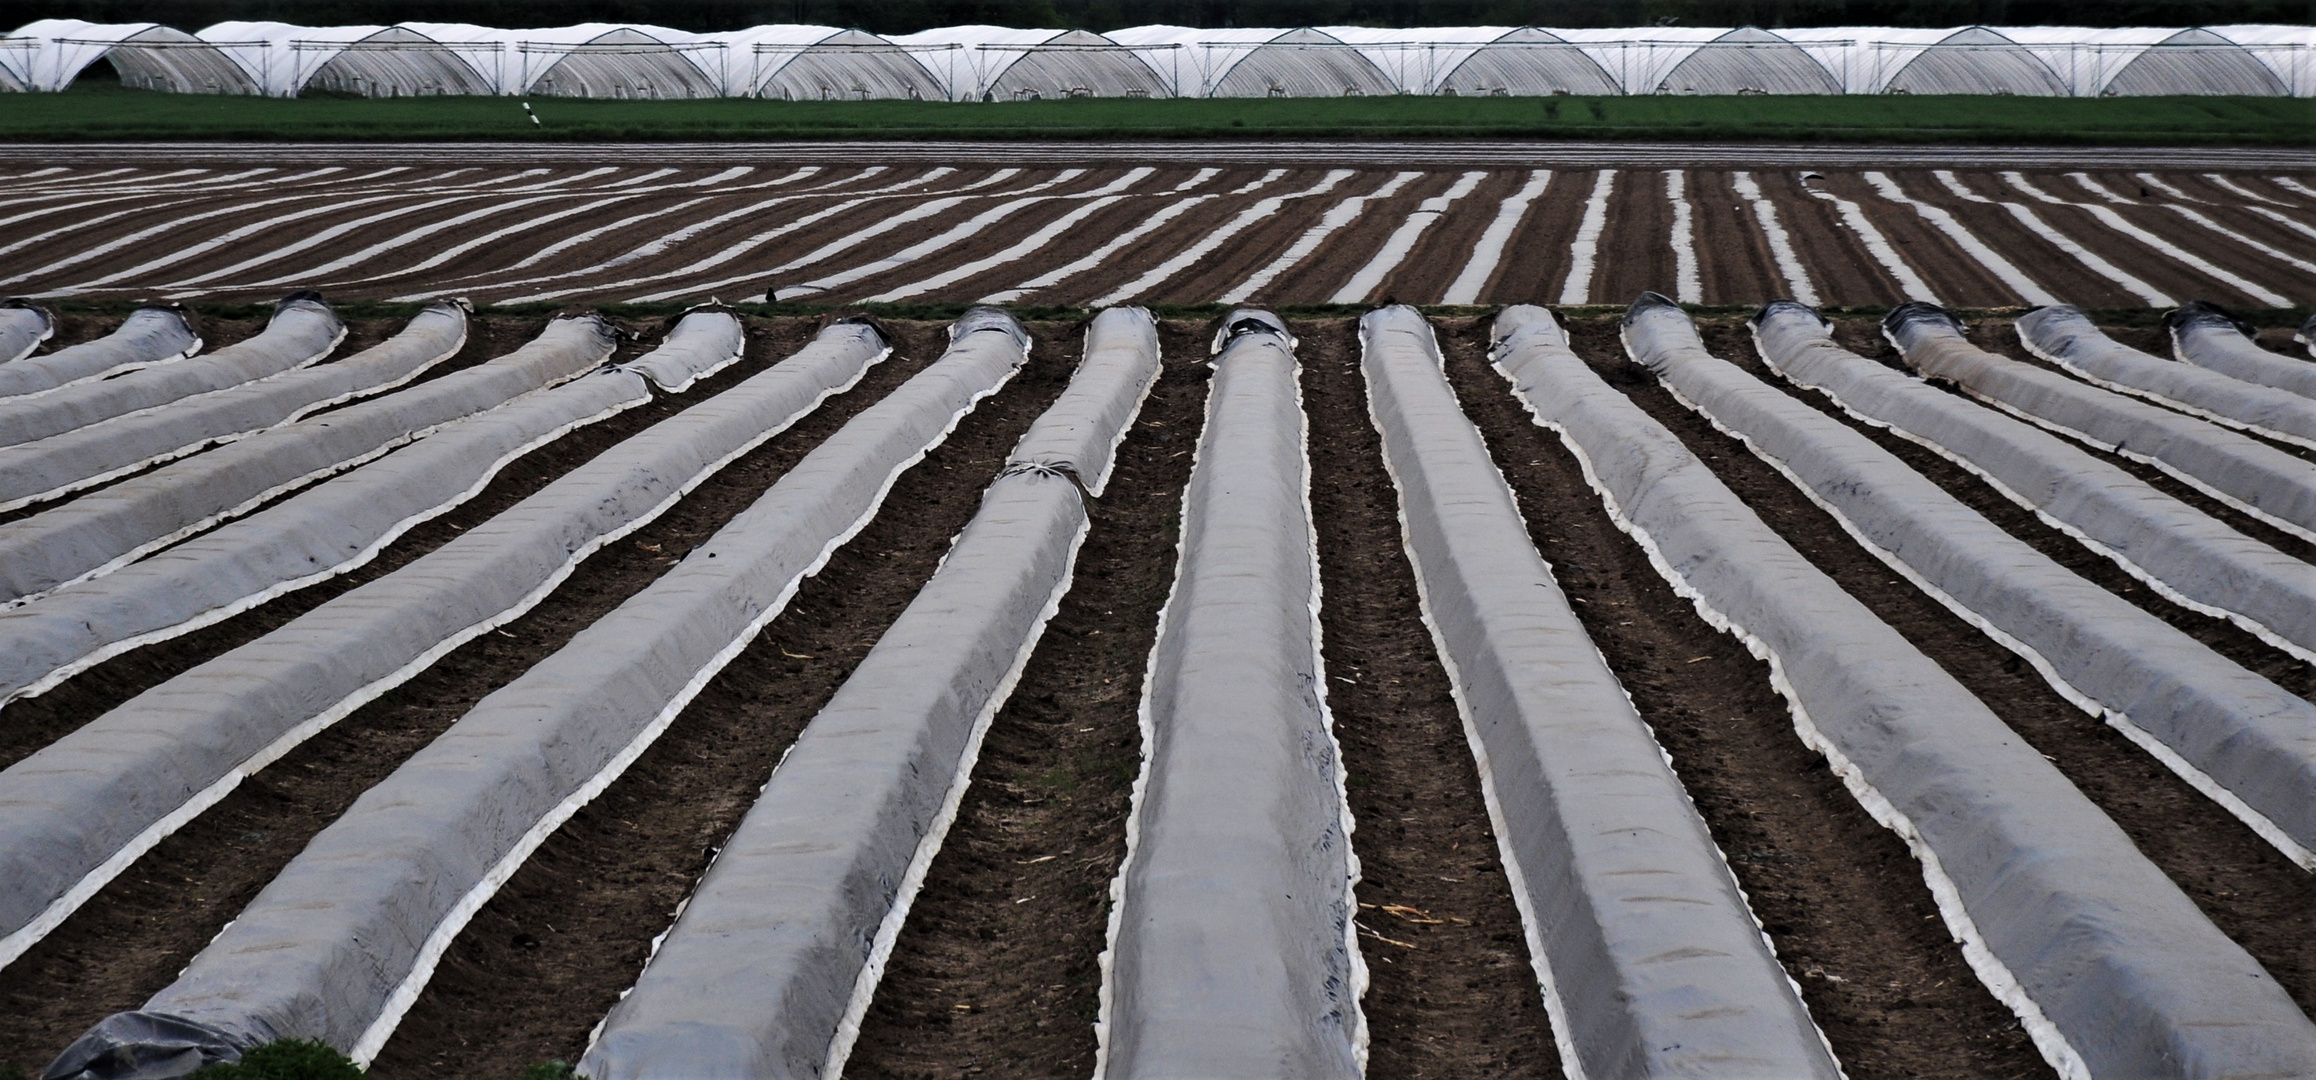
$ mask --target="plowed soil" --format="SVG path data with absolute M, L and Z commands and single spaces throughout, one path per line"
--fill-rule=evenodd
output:
M 1136 711 L 1156 621 L 1174 577 L 1180 502 L 1204 413 L 1208 324 L 1163 322 L 1165 372 L 1120 450 L 1068 594 L 987 736 L 971 786 L 900 935 L 851 1057 L 848 1075 L 873 1080 L 1088 1076 L 1108 911 L 1140 749 Z M 1486 319 L 1435 319 L 1451 383 L 1518 497 L 1531 533 L 1585 625 L 1660 741 L 1846 1072 L 1862 1080 L 2052 1076 L 2015 1019 L 1972 975 L 1902 841 L 1876 824 L 1797 734 L 1765 666 L 1673 592 L 1605 512 L 1572 454 L 1527 415 L 1485 359 Z M 929 577 L 1017 436 L 1061 389 L 1078 359 L 1082 326 L 1040 322 L 1030 365 L 903 478 L 882 509 L 619 781 L 549 840 L 466 928 L 372 1070 L 381 1077 L 512 1077 L 534 1062 L 575 1059 L 790 743 Z M 1373 1078 L 1560 1076 L 1553 1038 L 1448 684 L 1422 621 L 1359 371 L 1355 320 L 1297 321 L 1311 447 L 1329 697 L 1350 780 Z M 941 325 L 893 323 L 897 351 L 854 388 L 716 475 L 654 523 L 594 556 L 527 617 L 474 641 L 268 767 L 139 861 L 26 956 L 0 971 L 0 1066 L 35 1071 L 91 1024 L 160 990 L 323 826 L 467 710 L 643 588 L 758 497 L 812 447 L 940 354 Z M 1623 353 L 1612 317 L 1570 322 L 1577 354 L 1679 437 L 1791 544 L 1967 686 L 2048 757 L 2306 1008 L 2316 1008 L 2316 883 L 2129 741 L 2060 697 L 2027 665 L 1899 577 L 1772 469 L 1678 403 Z M 182 638 L 132 652 L 0 715 L 0 766 L 17 760 L 132 696 L 418 557 L 643 428 L 756 373 L 809 338 L 812 320 L 751 320 L 747 361 L 695 388 L 576 432 L 511 464 L 478 498 L 404 536 L 371 565 Z M 1911 443 L 1859 428 L 2016 537 L 2298 694 L 2316 693 L 2316 670 L 2226 624 L 2173 606 L 1962 471 Z M 1313 224 L 1331 200 L 1301 200 L 1191 276 L 1235 285 Z M 1903 207 L 1882 206 L 1882 227 L 1936 288 L 1984 277 Z M 1808 262 L 1853 241 L 1822 229 L 1833 207 L 1760 176 Z M 1522 227 L 1565 251 L 1592 174 L 1558 174 Z M 1525 173 L 1493 176 L 1417 249 L 1469 244 Z M 1711 349 L 1829 414 L 1830 404 L 1767 375 L 1739 323 L 1705 320 Z M 2121 465 L 2301 559 L 2316 548 L 2257 525 L 2140 465 Z M 520 343 L 544 317 L 482 319 L 459 366 Z M 1513 248 L 1496 287 L 1556 292 L 1559 262 Z M 1604 238 L 1601 264 L 1629 289 L 1670 287 L 1671 259 L 1630 261 Z M 1886 363 L 1891 355 L 1870 320 L 1837 319 L 1838 340 Z M 1159 257 L 1154 250 L 1076 280 L 1064 292 L 1112 288 Z M 1306 187 L 1320 174 L 1297 171 L 1252 196 L 1215 200 L 1211 228 L 1254 199 Z M 1720 174 L 1691 173 L 1691 196 L 1749 218 Z M 1402 271 L 1390 288 L 1440 287 L 1461 265 L 1441 258 Z M 1664 208 L 1661 172 L 1620 174 L 1618 205 L 1642 191 Z M 1710 263 L 1775 275 L 1764 248 L 1733 247 Z M 1971 330 L 1983 346 L 2018 354 L 2008 323 L 1989 319 Z M 2117 338 L 2161 354 L 2160 331 L 2124 328 Z M 1634 238 L 1670 227 L 1635 212 L 1624 227 Z M 376 341 L 397 324 L 367 320 L 350 340 Z M 209 327 L 220 341 L 255 330 L 255 319 Z M 76 318 L 64 332 L 88 337 L 108 327 Z M 1225 190 L 1261 174 L 1249 169 L 1207 185 Z

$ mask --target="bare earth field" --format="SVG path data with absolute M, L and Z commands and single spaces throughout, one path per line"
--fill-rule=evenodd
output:
M 88 722 L 435 550 L 662 421 L 698 407 L 798 351 L 839 311 L 877 311 L 891 358 L 589 559 L 522 617 L 470 641 L 273 761 L 130 864 L 0 971 L 0 1066 L 35 1074 L 93 1023 L 159 993 L 331 822 L 474 707 L 666 574 L 846 424 L 943 355 L 947 330 L 904 305 L 1011 304 L 1033 341 L 1025 369 L 971 411 L 628 769 L 549 836 L 467 922 L 369 1067 L 377 1077 L 512 1077 L 538 1061 L 576 1061 L 794 742 L 935 571 L 1021 436 L 1078 369 L 1089 309 L 1139 303 L 1167 313 L 1222 302 L 1289 310 L 1307 420 L 1325 671 L 1353 819 L 1371 1078 L 1559 1077 L 1561 1059 L 1450 681 L 1426 624 L 1360 366 L 1359 307 L 1424 304 L 1455 395 L 1517 499 L 1531 538 L 1666 755 L 1841 1067 L 1856 1080 L 2057 1076 L 2019 1020 L 1975 975 L 1914 858 L 1801 739 L 1765 664 L 1672 589 L 1587 483 L 1584 465 L 1514 397 L 1487 357 L 1491 305 L 1560 304 L 1575 354 L 1691 450 L 1783 539 L 1969 690 L 2078 789 L 2305 1011 L 2316 1012 L 2316 877 L 1934 597 L 1901 578 L 1795 484 L 1679 400 L 1624 351 L 1613 305 L 1651 289 L 1695 305 L 1709 350 L 1874 440 L 2017 539 L 2294 695 L 2316 696 L 2316 665 L 2225 620 L 2173 602 L 1940 454 L 1855 419 L 1767 368 L 1734 308 L 1790 296 L 1826 310 L 1844 347 L 1906 371 L 1875 317 L 1910 299 L 1970 310 L 1980 347 L 2057 371 L 2019 346 L 2015 310 L 2058 301 L 2094 309 L 2121 343 L 2167 357 L 2160 311 L 2196 299 L 2252 315 L 2271 354 L 2310 362 L 2290 335 L 2316 297 L 2316 168 L 1985 159 L 1948 164 L 1355 162 L 782 160 L 768 147 L 761 160 L 208 162 L 0 161 L 0 292 L 52 303 L 62 315 L 43 354 L 111 332 L 131 300 L 183 301 L 215 351 L 263 329 L 246 305 L 310 287 L 353 314 L 340 359 L 396 333 L 414 301 L 455 295 L 475 301 L 467 344 L 415 387 L 513 351 L 559 312 L 604 305 L 624 333 L 613 362 L 649 352 L 674 321 L 652 312 L 718 297 L 746 311 L 743 359 L 692 386 L 529 447 L 469 499 L 391 539 L 370 562 L 167 640 L 134 648 L 0 710 L 0 769 L 14 769 Z M 1207 406 L 1214 319 L 1162 317 L 1163 372 L 1122 443 L 1064 598 L 987 733 L 976 769 L 868 1005 L 846 1073 L 857 1078 L 1086 1077 L 1093 1068 L 1105 937 L 1141 758 L 1139 706 Z M 2091 452 L 2292 559 L 2316 561 L 2316 545 L 2127 456 Z M 0 540 L 122 481 L 0 513 Z M 2316 450 L 2262 437 L 2304 463 Z

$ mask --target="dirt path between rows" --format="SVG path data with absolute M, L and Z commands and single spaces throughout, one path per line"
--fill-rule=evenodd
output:
M 631 768 L 548 839 L 455 939 L 437 972 L 369 1071 L 375 1077 L 515 1076 L 533 1062 L 579 1059 L 591 1031 L 639 975 L 653 945 L 792 743 L 931 576 L 1021 434 L 1061 391 L 1080 356 L 1074 327 L 1038 325 L 1030 365 L 963 419 L 941 446 L 901 476 L 872 522 L 837 552 L 751 644 L 710 682 Z M 930 359 L 947 339 L 938 324 L 902 324 L 900 354 Z M 675 557 L 713 534 L 706 529 L 665 542 L 663 557 Z
M 1125 822 L 1141 756 L 1138 710 L 1147 659 L 1174 576 L 1182 496 L 1201 429 L 1209 378 L 1205 324 L 1170 322 L 1160 326 L 1165 371 L 1126 438 L 1076 564 L 1073 584 L 984 741 L 970 786 L 900 934 L 847 1067 L 854 1080 L 929 1080 L 981 1075 L 1019 1080 L 1080 1080 L 1092 1072 L 1102 952 L 1106 944 L 1110 883 L 1124 854 Z
M 1590 634 L 1652 728 L 1739 880 L 1754 911 L 1849 1076 L 1858 1080 L 2052 1076 L 2016 1019 L 1980 985 L 1943 925 L 1917 865 L 1900 839 L 1872 821 L 1826 764 L 1797 737 L 1785 703 L 1770 686 L 1767 667 L 1735 639 L 1715 631 L 1653 571 L 1641 549 L 1614 526 L 1571 455 L 1550 432 L 1535 425 L 1485 359 L 1487 322 L 1477 319 L 1440 321 L 1450 378 L 1519 498 L 1531 532 Z M 1572 324 L 1579 354 L 1613 384 L 1631 393 L 1651 385 L 1649 375 L 1623 359 L 1613 319 Z M 1782 519 L 1797 511 L 1772 499 L 1754 503 L 1767 518 Z
M 1369 420 L 1356 322 L 1294 323 L 1312 445 L 1312 494 L 1324 598 L 1321 614 L 1330 709 L 1343 754 L 1355 831 L 1351 845 L 1360 860 L 1358 935 L 1371 980 L 1361 1004 L 1369 1026 L 1369 1080 L 1542 1077 L 1559 1075 L 1559 1058 L 1460 716 L 1422 613 L 1400 530 L 1398 496 L 1382 464 L 1380 439 Z
M 134 1008 L 160 989 L 318 833 L 360 795 L 489 693 L 547 655 L 666 570 L 669 554 L 687 550 L 747 504 L 846 419 L 888 392 L 932 355 L 902 348 L 852 389 L 712 478 L 656 522 L 589 559 L 540 606 L 496 633 L 481 636 L 281 758 L 140 859 L 49 936 L 0 974 L 0 1064 L 35 1072 L 94 1022 L 115 1011 Z M 567 449 L 563 440 L 517 465 L 538 472 L 504 476 L 483 496 L 403 539 L 430 547 L 515 501 L 515 495 L 601 451 L 622 418 L 606 422 Z M 798 320 L 755 337 L 750 359 L 675 401 L 686 405 L 754 373 L 787 352 L 812 323 Z M 202 658 L 259 632 L 235 620 L 177 640 L 189 658 Z M 668 408 L 657 402 L 628 416 Z M 381 575 L 383 559 L 361 573 Z

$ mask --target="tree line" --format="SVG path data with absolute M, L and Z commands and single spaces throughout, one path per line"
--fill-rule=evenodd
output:
M 1988 25 L 2182 26 L 2236 23 L 2309 23 L 2310 0 L 0 0 L 0 30 L 50 16 L 102 22 L 159 22 L 191 31 L 224 20 L 270 20 L 309 25 L 386 24 L 402 21 L 464 22 L 503 27 L 551 26 L 585 22 L 636 22 L 701 32 L 770 23 L 814 23 L 892 33 L 970 23 L 1103 30 L 1157 22 L 1203 27 L 1345 25 L 1383 26 L 1530 25 L 1551 27 L 1726 26 L 1799 27 L 1837 25 L 1931 26 Z

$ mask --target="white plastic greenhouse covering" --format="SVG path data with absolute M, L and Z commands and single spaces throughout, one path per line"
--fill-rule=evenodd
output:
M 151 23 L 97 24 L 80 20 L 52 19 L 33 22 L 19 29 L 14 36 L 36 38 L 40 43 L 31 58 L 32 89 L 60 91 L 98 59 L 109 59 L 126 87 L 184 93 L 259 94 L 259 81 L 213 43 L 175 29 Z
M 1757 28 L 1318 27 L 1205 29 L 1156 24 L 1102 34 L 975 25 L 937 28 L 891 38 L 833 27 L 773 24 L 707 35 L 629 23 L 507 30 L 472 25 L 407 22 L 391 26 L 304 27 L 274 22 L 226 22 L 190 35 L 162 25 L 41 20 L 0 38 L 0 90 L 62 90 L 98 59 L 111 59 L 127 86 L 175 92 L 293 95 L 310 90 L 376 96 L 489 93 L 651 99 L 757 96 L 791 100 L 925 98 L 997 102 L 1075 96 L 1327 97 L 1400 93 L 1511 96 L 1654 94 L 1973 94 L 2037 96 L 2239 95 L 2316 97 L 2316 27 L 2258 24 L 2187 28 L 1965 27 L 1942 28 L 1830 27 L 1771 32 Z
M 2027 96 L 2066 96 L 2068 85 L 2037 52 L 1991 28 L 1976 26 L 1957 29 L 1830 27 L 1779 31 L 1782 36 L 1808 52 L 1841 81 L 1845 94 L 1989 94 Z
M 1552 31 L 1529 27 L 1472 27 L 1389 29 L 1330 27 L 1327 32 L 1354 45 L 1407 92 L 1472 96 L 1548 96 L 1560 94 L 1614 95 L 1623 92 L 1607 71 L 1585 51 Z
M 1810 53 L 1777 34 L 1751 27 L 1733 29 L 1658 27 L 1637 31 L 1633 29 L 1566 30 L 1558 33 L 1580 46 L 1616 78 L 1627 94 L 1842 94 L 1842 82 Z
M 1069 97 L 1172 97 L 1174 50 L 1137 50 L 1101 35 L 1084 31 L 1020 30 L 996 26 L 970 25 L 931 29 L 894 38 L 897 43 L 924 51 L 918 56 L 943 81 L 951 100 L 1011 101 Z M 1154 52 L 1160 57 L 1153 62 L 1145 54 Z
M 38 38 L 11 36 L 0 37 L 0 91 L 24 91 L 30 89 L 30 74 L 32 63 L 40 44 Z
M 728 58 L 722 45 L 698 35 L 654 26 L 589 23 L 571 27 L 496 32 L 518 55 L 509 59 L 522 71 L 522 92 L 544 96 L 653 99 L 709 98 L 722 95 Z
M 2074 96 L 2208 95 L 2213 94 L 2282 96 L 2290 92 L 2277 67 L 2262 61 L 2261 52 L 2277 52 L 2280 60 L 2294 50 L 2269 46 L 2252 49 L 2208 30 L 2142 27 L 2103 29 L 2060 27 L 2022 27 L 2005 30 L 2012 39 L 2029 46 L 2065 80 Z
M 1179 87 L 1185 97 L 1194 86 L 1199 97 L 1321 97 L 1382 95 L 1400 92 L 1400 88 L 1360 50 L 1319 29 L 1206 29 L 1158 25 L 1114 31 L 1108 37 L 1137 49 L 1153 65 L 1179 62 Z M 1168 48 L 1181 50 L 1178 62 L 1164 58 Z
M 293 97 L 310 90 L 374 97 L 398 97 L 444 95 L 486 95 L 496 92 L 495 80 L 434 37 L 405 26 L 306 27 L 276 22 L 222 22 L 199 31 L 196 36 L 213 44 L 252 75 L 267 96 Z M 477 41 L 466 44 L 495 46 L 500 43 Z
M 945 93 L 932 65 L 949 50 L 928 54 L 868 32 L 809 25 L 771 25 L 702 36 L 703 40 L 717 42 L 724 48 L 725 94 L 795 100 L 940 99 Z

